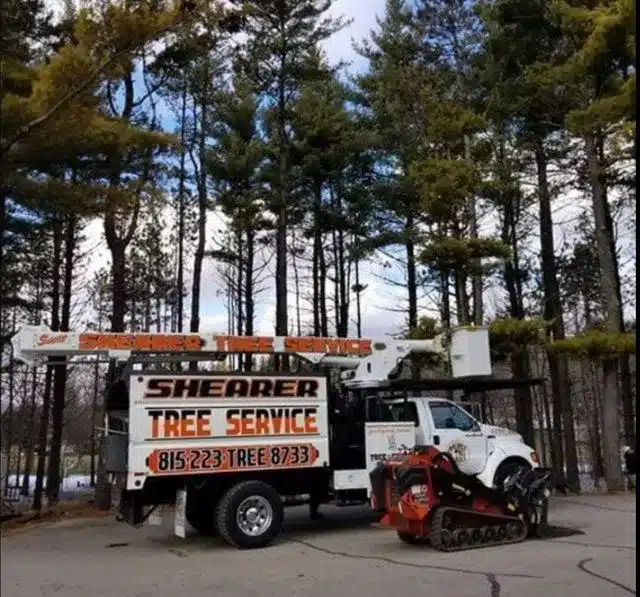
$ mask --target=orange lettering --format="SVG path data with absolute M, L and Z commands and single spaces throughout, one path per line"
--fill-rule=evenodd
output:
M 193 418 L 189 417 L 185 417 L 181 419 L 181 424 L 180 435 L 183 437 L 194 437 L 196 434 L 195 426 L 195 422 Z
M 201 339 L 198 335 L 162 334 L 104 334 L 87 333 L 79 335 L 79 346 L 81 350 L 130 350 L 163 352 L 186 351 L 199 351 L 201 347 Z
M 249 336 L 216 336 L 215 342 L 218 351 L 223 352 L 237 352 L 260 353 L 266 353 L 273 352 L 273 337 Z
M 241 434 L 244 435 L 254 435 L 254 432 L 251 425 L 252 425 L 252 420 L 248 417 L 246 417 L 241 419 Z
M 302 434 L 306 432 L 305 426 L 304 422 L 303 425 L 298 425 L 297 418 L 292 416 L 291 421 L 291 430 L 296 434 Z
M 157 418 L 153 418 L 152 421 L 152 425 L 151 430 L 152 438 L 158 438 L 159 436 L 159 422 Z
M 237 416 L 232 416 L 227 419 L 228 426 L 227 429 L 226 434 L 232 436 L 241 435 L 241 419 Z
M 200 437 L 207 436 L 211 435 L 210 420 L 206 418 L 202 417 L 198 417 L 196 420 L 196 436 Z
M 168 438 L 175 437 L 179 437 L 180 431 L 180 420 L 178 417 L 174 417 L 169 414 L 165 415 L 164 430 L 164 437 Z
M 258 416 L 256 419 L 256 435 L 269 435 L 269 420 L 268 416 Z
M 305 425 L 304 432 L 310 434 L 314 434 L 318 433 L 317 423 L 315 413 L 305 418 Z
M 312 337 L 286 337 L 284 343 L 285 352 L 310 353 L 322 353 L 363 355 L 371 353 L 371 340 L 334 338 Z

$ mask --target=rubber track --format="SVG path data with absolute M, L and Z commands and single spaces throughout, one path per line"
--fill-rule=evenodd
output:
M 432 546 L 440 551 L 448 552 L 461 551 L 523 542 L 527 537 L 528 531 L 527 525 L 517 517 L 507 517 L 500 515 L 473 511 L 463 508 L 440 506 L 433 515 L 429 539 Z M 443 527 L 443 521 L 445 514 L 458 512 L 468 517 L 472 515 L 477 516 L 480 524 L 472 527 L 466 527 L 468 540 L 461 544 L 447 544 L 444 540 L 443 531 L 448 532 Z M 471 543 L 471 530 L 486 526 L 501 526 L 510 523 L 516 523 L 520 529 L 519 534 L 513 538 L 495 539 L 487 542 Z

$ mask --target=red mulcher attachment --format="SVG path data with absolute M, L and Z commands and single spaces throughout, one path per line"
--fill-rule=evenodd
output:
M 421 539 L 428 539 L 432 546 L 442 551 L 453 551 L 520 542 L 534 534 L 547 503 L 555 473 L 549 469 L 523 469 L 509 480 L 502 491 L 487 488 L 476 477 L 462 473 L 452 457 L 431 446 L 425 446 L 404 454 L 399 454 L 380 464 L 370 474 L 372 485 L 372 505 L 375 510 L 384 514 L 381 524 L 395 528 L 400 538 L 407 543 L 414 543 Z

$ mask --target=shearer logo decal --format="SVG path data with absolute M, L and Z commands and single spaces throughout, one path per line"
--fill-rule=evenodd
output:
M 446 451 L 453 457 L 456 462 L 464 462 L 467 458 L 468 448 L 464 443 L 458 442 L 453 442 L 448 446 Z

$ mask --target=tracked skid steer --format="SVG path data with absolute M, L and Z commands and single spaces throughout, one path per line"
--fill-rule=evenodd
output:
M 504 482 L 502 489 L 489 489 L 475 477 L 461 472 L 453 457 L 431 446 L 421 446 L 400 453 L 381 463 L 370 473 L 372 492 L 372 508 L 382 514 L 381 524 L 396 529 L 400 539 L 407 543 L 418 543 L 426 540 L 437 550 L 449 552 L 521 542 L 536 534 L 555 483 L 555 472 L 548 468 L 522 469 Z

